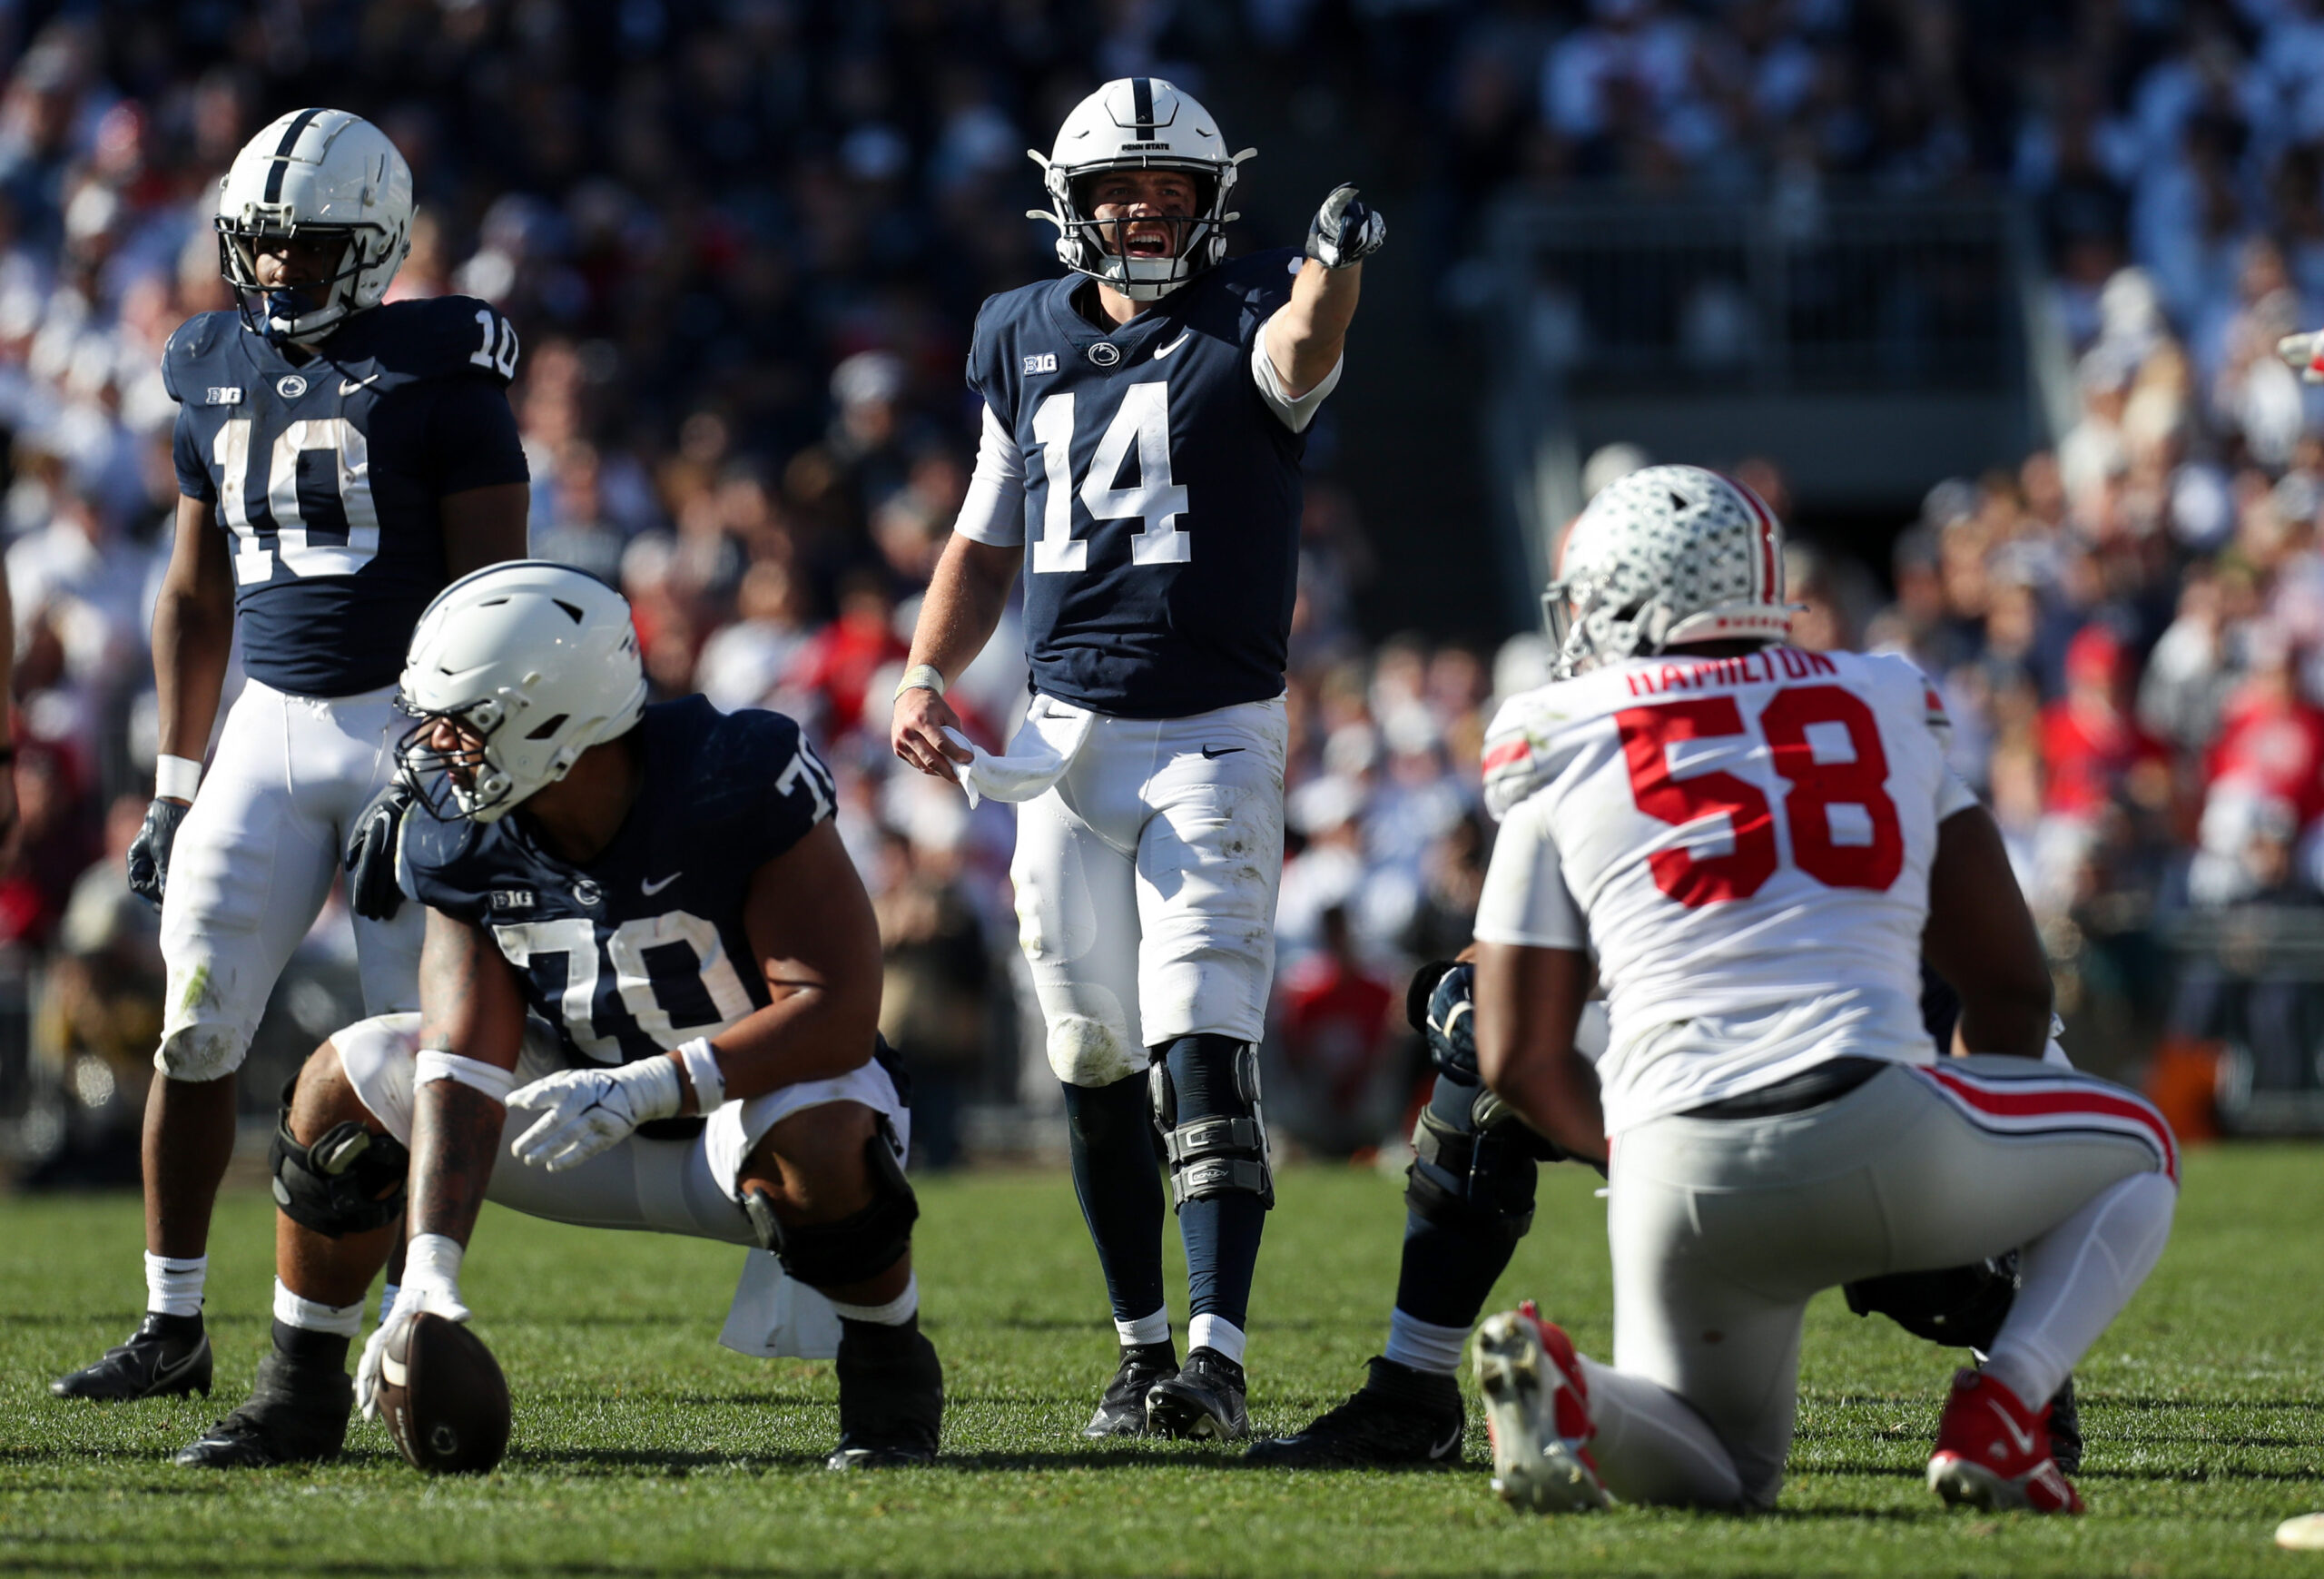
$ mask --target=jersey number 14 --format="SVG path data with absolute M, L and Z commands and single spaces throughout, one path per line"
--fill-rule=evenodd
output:
M 1828 887 L 1886 891 L 1903 870 L 1904 842 L 1896 807 L 1886 790 L 1888 766 L 1875 716 L 1862 698 L 1838 686 L 1809 686 L 1778 689 L 1757 720 L 1777 774 L 1787 782 L 1782 806 L 1796 867 Z M 1714 696 L 1626 709 L 1615 715 L 1636 804 L 1644 814 L 1679 827 L 1723 813 L 1732 831 L 1732 850 L 1707 857 L 1682 847 L 1664 848 L 1649 858 L 1659 891 L 1690 909 L 1754 895 L 1778 867 L 1778 854 L 1769 798 L 1757 784 L 1722 770 L 1673 777 L 1668 748 L 1679 742 L 1744 735 L 1748 729 L 1733 696 Z M 1853 759 L 1819 762 L 1808 731 L 1818 725 L 1845 731 Z M 1836 821 L 1853 824 L 1851 842 L 1836 840 Z
M 1078 496 L 1071 481 L 1071 455 L 1076 426 L 1076 396 L 1068 392 L 1049 396 L 1036 408 L 1031 429 L 1041 449 L 1046 483 L 1042 531 L 1031 548 L 1031 570 L 1036 573 L 1079 573 L 1088 569 L 1088 542 L 1074 538 L 1073 507 L 1077 497 L 1094 522 L 1137 518 L 1143 528 L 1129 539 L 1134 566 L 1180 564 L 1190 561 L 1190 536 L 1174 524 L 1187 509 L 1187 489 L 1173 479 L 1169 437 L 1168 385 L 1151 380 L 1128 387 L 1117 412 L 1101 435 Z M 1130 487 L 1117 486 L 1134 445 L 1138 481 Z

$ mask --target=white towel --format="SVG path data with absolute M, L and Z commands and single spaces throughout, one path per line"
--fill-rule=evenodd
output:
M 953 729 L 944 730 L 948 740 L 972 752 L 974 760 L 966 765 L 946 759 L 973 809 L 985 795 L 1002 802 L 1019 803 L 1039 797 L 1062 777 L 1088 735 L 1096 715 L 1088 711 L 1042 696 L 1036 698 L 1007 755 L 993 755 Z

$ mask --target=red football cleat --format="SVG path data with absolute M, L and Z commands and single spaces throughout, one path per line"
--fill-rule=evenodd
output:
M 1494 1458 L 1494 1491 L 1513 1506 L 1537 1513 L 1605 1508 L 1610 1501 L 1586 1444 L 1596 1432 L 1589 1416 L 1586 1382 L 1570 1339 L 1557 1325 L 1542 1320 L 1529 1300 L 1517 1311 L 1490 1317 L 1478 1330 L 1474 1367 L 1484 1399 Z
M 2032 1409 L 1998 1380 L 1973 1368 L 1957 1371 L 1927 1471 L 1928 1485 L 1948 1504 L 1995 1511 L 2024 1508 L 2038 1513 L 2080 1514 L 2084 1507 L 2076 1491 L 2053 1461 L 2048 1426 L 2049 1408 Z

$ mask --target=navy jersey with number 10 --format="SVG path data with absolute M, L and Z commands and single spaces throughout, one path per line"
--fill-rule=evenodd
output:
M 180 408 L 173 444 L 179 491 L 214 506 L 218 527 L 229 535 L 245 666 L 251 677 L 280 691 L 315 697 L 349 696 L 394 684 L 416 619 L 448 578 L 437 501 L 446 495 L 528 479 L 528 470 L 505 391 L 517 364 L 515 331 L 486 302 L 461 296 L 391 302 L 354 315 L 297 361 L 227 311 L 189 319 L 172 337 L 162 358 L 165 386 Z
M 1027 655 L 1036 689 L 1059 699 L 1122 717 L 1179 717 L 1281 694 L 1295 592 L 1304 437 L 1282 421 L 1260 392 L 1252 370 L 1252 350 L 1264 323 L 1288 298 L 1299 254 L 1273 250 L 1211 268 L 1128 323 L 1104 333 L 1073 306 L 1080 276 L 1042 282 L 990 298 L 977 319 L 968 378 L 1024 457 Z

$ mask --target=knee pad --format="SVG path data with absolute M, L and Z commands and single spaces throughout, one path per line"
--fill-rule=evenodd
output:
M 296 1079 L 284 1087 L 281 1114 L 270 1150 L 272 1193 L 280 1209 L 294 1222 L 332 1239 L 369 1231 L 399 1219 L 407 1200 L 409 1152 L 390 1134 L 371 1130 L 353 1120 L 341 1120 L 309 1144 L 297 1142 L 289 1127 L 290 1104 Z
M 1183 1039 L 1158 1051 L 1149 1069 L 1149 1090 L 1157 1127 L 1163 1139 L 1175 1211 L 1187 1202 L 1236 1192 L 1255 1195 L 1270 1210 L 1274 1203 L 1271 1161 L 1261 1105 L 1256 1048 L 1222 1036 L 1207 1035 Z M 1203 1100 L 1181 1102 L 1179 1084 L 1168 1065 L 1172 1056 L 1204 1059 Z
M 1412 1139 L 1416 1159 L 1407 1173 L 1406 1202 L 1411 1210 L 1424 1220 L 1450 1229 L 1476 1233 L 1512 1245 L 1522 1239 L 1532 1224 L 1540 1160 L 1531 1131 L 1489 1091 L 1479 1091 L 1462 1123 L 1452 1123 L 1423 1108 Z
M 784 1225 L 775 1216 L 772 1197 L 761 1188 L 749 1191 L 742 1201 L 761 1247 L 776 1254 L 790 1276 L 813 1288 L 846 1287 L 878 1276 L 892 1268 L 910 1248 L 911 1230 L 919 1214 L 916 1197 L 896 1154 L 893 1129 L 883 1113 L 864 1150 L 873 1199 L 868 1205 L 841 1219 L 822 1224 Z
M 2004 1256 L 1965 1266 L 1933 1271 L 1890 1274 L 1846 1284 L 1843 1291 L 1850 1310 L 1860 1317 L 1882 1313 L 1912 1335 L 1941 1345 L 1989 1350 L 2013 1305 L 2018 1284 L 2018 1254 L 2014 1249 Z

